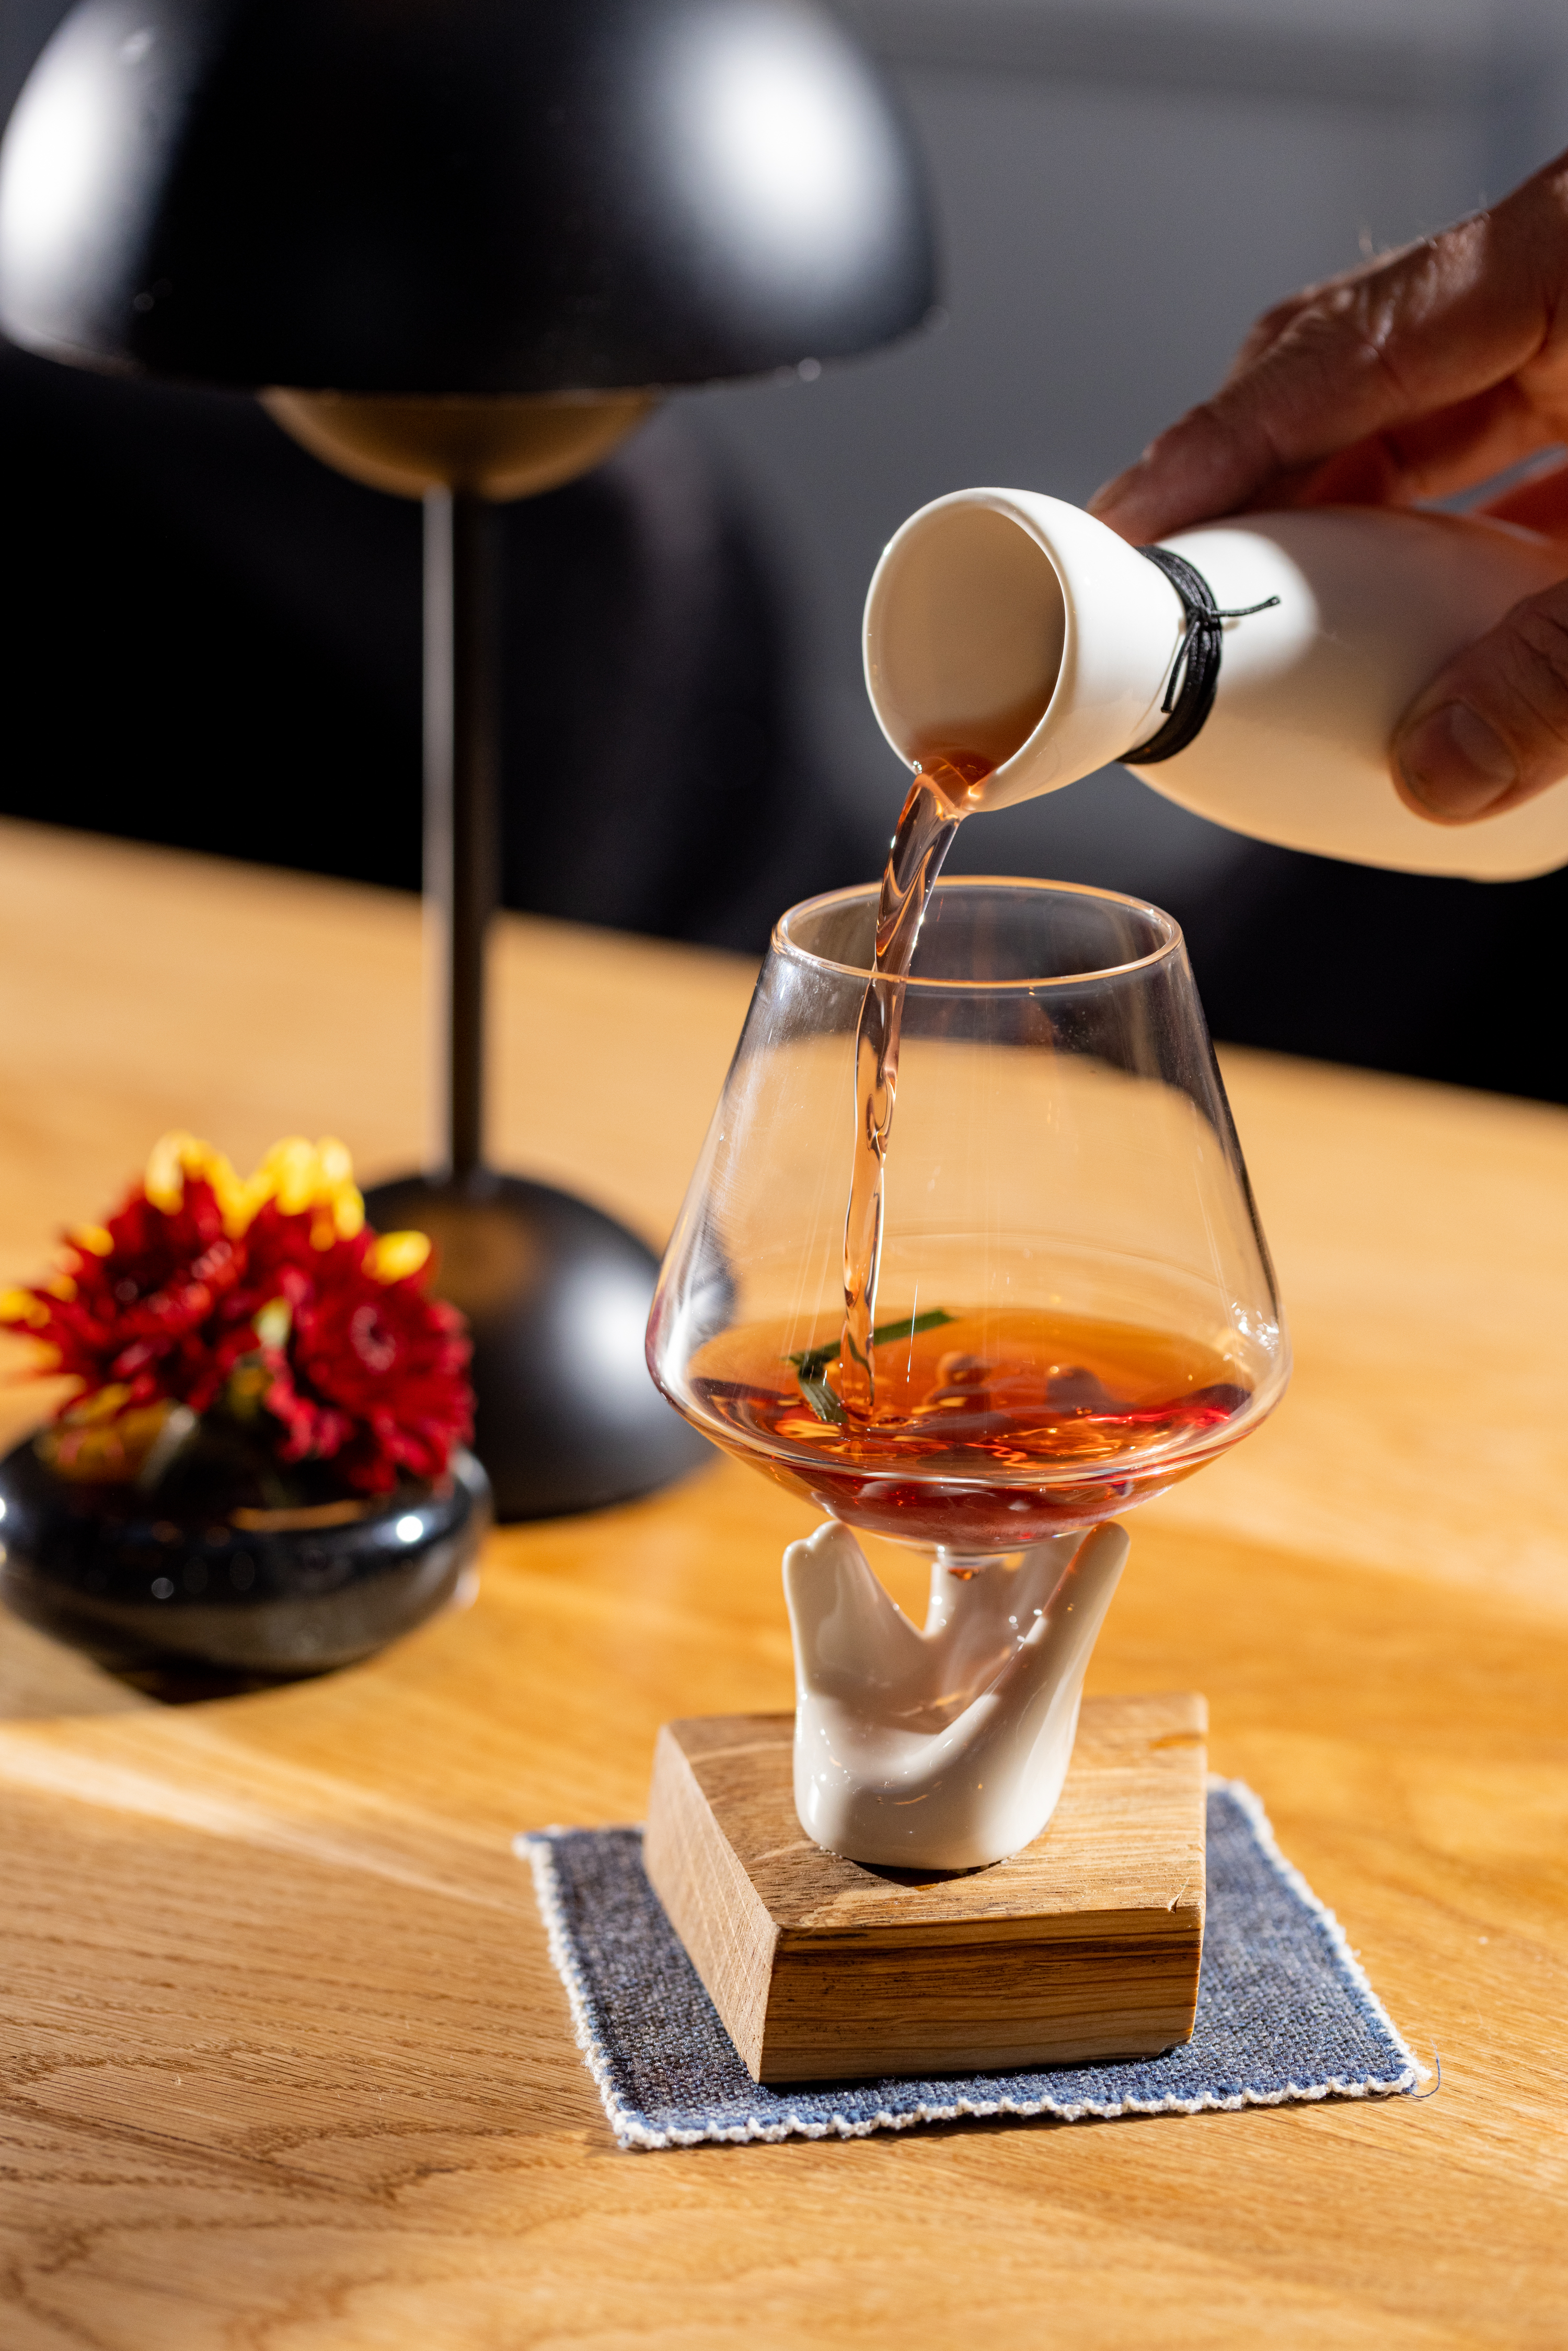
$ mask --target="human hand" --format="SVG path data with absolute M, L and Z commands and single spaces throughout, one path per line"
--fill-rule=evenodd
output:
M 1568 439 L 1568 155 L 1562 156 L 1490 212 L 1296 295 L 1266 313 L 1249 335 L 1220 390 L 1157 438 L 1136 464 L 1096 493 L 1090 510 L 1128 539 L 1144 544 L 1200 520 L 1234 511 L 1327 503 L 1406 505 L 1458 492 Z M 1514 607 L 1498 626 L 1444 666 L 1403 716 L 1391 747 L 1394 780 L 1408 806 L 1438 822 L 1465 822 L 1516 806 L 1568 775 L 1568 579 Z M 1561 538 L 1568 573 L 1568 464 L 1542 473 L 1480 510 Z

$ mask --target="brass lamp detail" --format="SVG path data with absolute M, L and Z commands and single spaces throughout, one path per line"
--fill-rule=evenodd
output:
M 478 397 L 459 394 L 420 397 L 270 388 L 260 394 L 262 404 L 279 425 L 312 455 L 363 485 L 408 498 L 439 488 L 465 491 L 492 501 L 507 501 L 559 486 L 598 465 L 652 413 L 658 396 L 648 391 Z

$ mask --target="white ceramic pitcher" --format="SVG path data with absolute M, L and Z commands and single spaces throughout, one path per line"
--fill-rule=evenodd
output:
M 1391 735 L 1405 708 L 1446 660 L 1492 626 L 1511 605 L 1568 572 L 1568 551 L 1524 529 L 1484 519 L 1376 509 L 1325 508 L 1237 517 L 1175 534 L 1163 547 L 1196 569 L 1221 612 L 1266 606 L 1218 623 L 1219 668 L 1213 706 L 1190 744 L 1155 764 L 1126 761 L 1152 788 L 1199 814 L 1260 840 L 1369 865 L 1490 880 L 1523 878 L 1568 863 L 1568 780 L 1501 816 L 1454 827 L 1425 820 L 1398 799 L 1388 766 Z M 1166 571 L 1085 512 L 1042 494 L 979 487 L 942 497 L 912 516 L 888 544 L 871 583 L 863 625 L 867 688 L 885 736 L 906 762 L 938 748 L 976 752 L 997 762 L 969 804 L 997 809 L 1061 787 L 1149 742 L 1160 732 L 1188 643 L 1188 605 Z

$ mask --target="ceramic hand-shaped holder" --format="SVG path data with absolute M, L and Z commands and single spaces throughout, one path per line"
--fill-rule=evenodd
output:
M 1083 1674 L 1130 1548 L 1114 1523 L 1045 1540 L 1008 1560 L 933 1562 L 927 1622 L 918 1629 L 879 1583 L 850 1529 L 831 1520 L 785 1552 L 784 1581 L 795 1646 L 798 1701 L 794 1716 L 711 1717 L 665 1725 L 659 1736 L 644 1846 L 647 1874 L 743 2059 L 758 2081 L 826 2080 L 1155 2054 L 1191 2035 L 1201 1961 L 1204 1911 L 1205 1702 L 1192 1695 L 1082 1700 Z
M 794 1800 L 801 1828 L 821 1847 L 865 1865 L 964 1871 L 1017 1854 L 1044 1830 L 1057 1805 L 1071 1761 L 1087 1662 L 1127 1555 L 1128 1538 L 1117 1525 L 1058 1537 L 1026 1549 L 1017 1565 L 993 1560 L 971 1568 L 935 1559 L 926 1625 L 917 1630 L 877 1581 L 849 1529 L 831 1521 L 784 1553 L 784 1579 L 797 1662 Z

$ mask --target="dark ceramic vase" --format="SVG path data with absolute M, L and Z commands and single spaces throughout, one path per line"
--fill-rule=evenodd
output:
M 0 1596 L 16 1615 L 114 1671 L 135 1677 L 231 1677 L 248 1684 L 318 1673 L 361 1660 L 422 1623 L 453 1598 L 491 1520 L 489 1484 L 478 1462 L 461 1451 L 437 1484 L 404 1484 L 390 1494 L 358 1498 L 303 1484 L 282 1505 L 239 1475 L 225 1490 L 216 1465 L 145 1495 L 131 1485 L 85 1484 L 58 1477 L 28 1439 L 0 1461 Z

